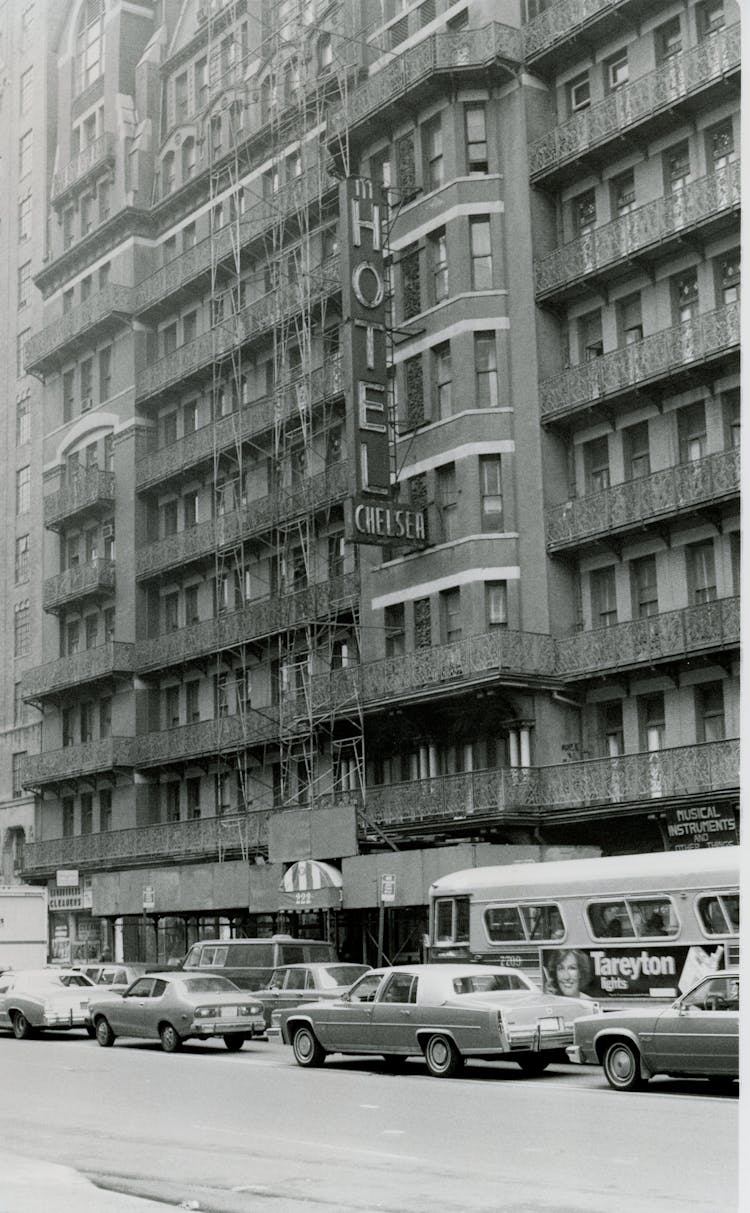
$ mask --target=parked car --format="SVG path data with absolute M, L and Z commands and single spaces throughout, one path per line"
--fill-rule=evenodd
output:
M 110 962 L 84 966 L 82 971 L 96 986 L 105 986 L 114 992 L 123 993 L 135 979 L 143 975 L 148 971 L 148 966 L 141 964 L 127 964 Z
M 609 1013 L 602 1017 L 584 1017 L 575 1022 L 573 1043 L 567 1050 L 570 1060 L 577 1063 L 602 1064 L 609 1085 L 620 1091 L 636 1090 L 655 1075 L 703 1077 L 718 1083 L 731 1083 L 739 1074 L 739 969 L 727 969 L 706 977 L 670 1005 Z
M 510 967 L 463 964 L 414 965 L 375 969 L 364 975 L 347 993 L 332 1001 L 304 1004 L 281 1015 L 282 1040 L 292 1046 L 297 1063 L 305 1068 L 322 1064 L 328 1053 L 380 1054 L 393 1064 L 400 1064 L 407 1056 L 424 1056 L 430 1073 L 440 1078 L 457 1074 L 467 1058 L 515 1060 L 528 1075 L 541 1073 L 573 1041 L 573 1021 L 596 1006 L 592 1002 L 543 993 L 530 978 Z
M 0 1027 L 11 1029 L 17 1039 L 29 1039 L 48 1029 L 63 1030 L 74 1029 L 85 1029 L 92 1035 L 89 1017 L 89 1002 L 93 984 L 85 975 L 79 972 L 50 967 L 46 969 L 7 971 L 0 975 Z
M 253 992 L 253 997 L 263 1004 L 266 1025 L 278 1032 L 281 1013 L 302 1003 L 320 999 L 334 999 L 339 997 L 360 977 L 371 969 L 369 965 L 337 963 L 292 964 L 281 966 L 274 970 L 267 985 Z
M 254 990 L 266 985 L 277 967 L 295 963 L 334 962 L 338 959 L 333 944 L 318 940 L 300 940 L 284 933 L 265 938 L 199 941 L 192 945 L 179 967 L 186 971 L 220 974 L 244 990 Z
M 241 1049 L 246 1039 L 266 1033 L 262 1005 L 224 977 L 201 974 L 188 974 L 180 971 L 148 974 L 136 979 L 122 995 L 102 992 L 91 999 L 90 1016 L 98 1043 L 103 1047 L 111 1047 L 118 1036 L 160 1040 L 165 1052 L 177 1052 L 188 1038 L 206 1039 L 221 1036 L 230 1052 Z

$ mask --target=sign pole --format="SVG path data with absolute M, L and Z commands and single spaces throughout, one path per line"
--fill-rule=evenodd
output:
M 377 967 L 381 967 L 383 963 L 384 922 L 385 920 L 385 907 L 381 896 L 379 899 L 378 918 L 378 933 L 377 956 Z

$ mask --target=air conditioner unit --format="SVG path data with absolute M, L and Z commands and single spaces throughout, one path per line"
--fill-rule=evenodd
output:
M 82 398 L 81 403 L 81 412 L 85 412 L 91 410 L 93 403 L 93 397 L 89 395 Z
M 110 523 L 103 524 L 102 529 L 102 535 L 103 539 L 108 539 L 114 537 L 114 523 Z

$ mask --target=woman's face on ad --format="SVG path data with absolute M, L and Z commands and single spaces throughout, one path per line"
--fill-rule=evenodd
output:
M 556 975 L 558 987 L 562 995 L 569 996 L 577 995 L 579 991 L 579 972 L 577 960 L 573 954 L 569 953 L 562 957 L 556 968 Z

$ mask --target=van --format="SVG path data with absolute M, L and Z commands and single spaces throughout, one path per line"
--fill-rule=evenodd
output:
M 294 939 L 291 935 L 279 935 L 263 938 L 199 941 L 192 945 L 180 967 L 184 970 L 196 972 L 220 973 L 241 988 L 253 990 L 266 986 L 274 969 L 281 965 L 317 962 L 336 962 L 338 958 L 333 945 L 324 941 Z

